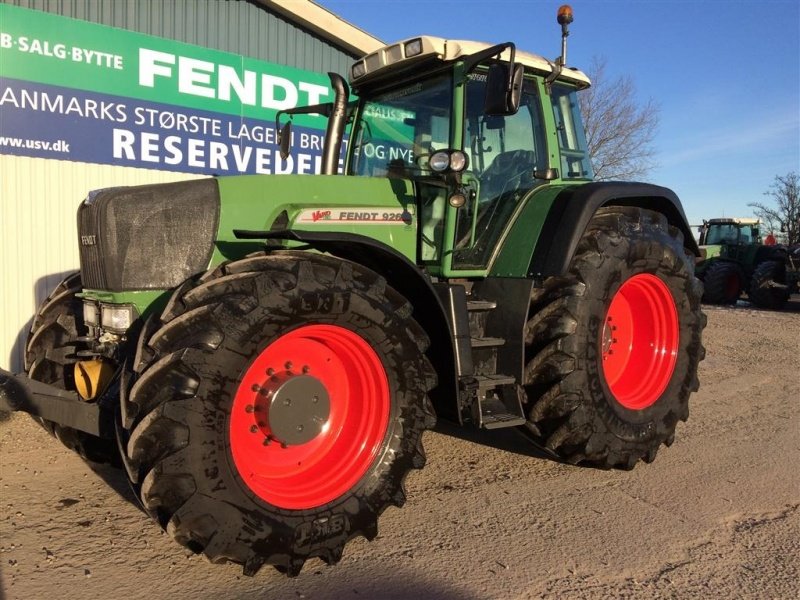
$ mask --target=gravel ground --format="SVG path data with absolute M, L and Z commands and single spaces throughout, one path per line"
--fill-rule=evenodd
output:
M 473 433 L 442 428 L 425 436 L 428 466 L 408 478 L 409 500 L 403 510 L 389 508 L 380 521 L 380 535 L 372 544 L 360 539 L 350 544 L 341 563 L 334 568 L 311 560 L 297 579 L 287 579 L 268 567 L 250 579 L 235 565 L 211 565 L 198 556 L 189 556 L 137 508 L 120 473 L 109 468 L 91 467 L 70 453 L 23 414 L 0 421 L 0 598 L 231 598 L 320 599 L 375 598 L 473 599 L 496 598 L 798 598 L 800 589 L 800 297 L 785 312 L 706 307 L 709 321 L 704 338 L 708 356 L 701 366 L 701 391 L 692 397 L 690 421 L 679 426 L 676 444 L 662 451 L 653 465 L 641 464 L 632 472 L 613 472 L 565 466 L 542 458 L 512 431 Z

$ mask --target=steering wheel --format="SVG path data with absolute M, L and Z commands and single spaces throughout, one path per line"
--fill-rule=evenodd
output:
M 481 175 L 481 180 L 487 182 L 498 178 L 506 181 L 528 170 L 532 171 L 535 164 L 535 152 L 528 150 L 511 150 L 499 154 L 495 157 L 490 165 Z

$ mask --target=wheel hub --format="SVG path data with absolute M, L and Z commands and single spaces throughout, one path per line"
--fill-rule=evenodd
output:
M 603 360 L 607 360 L 609 356 L 613 354 L 613 345 L 619 341 L 614 337 L 614 333 L 617 329 L 617 326 L 612 323 L 614 317 L 610 316 L 607 316 L 603 329 L 601 340 L 601 349 L 603 357 Z
M 330 414 L 330 399 L 327 389 L 317 378 L 307 374 L 295 374 L 288 370 L 278 375 L 273 375 L 256 391 L 257 396 L 254 413 L 258 430 L 270 440 L 278 443 L 285 447 L 304 444 L 316 438 L 326 427 Z

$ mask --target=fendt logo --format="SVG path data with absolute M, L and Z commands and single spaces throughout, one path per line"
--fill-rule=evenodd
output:
M 92 246 L 96 245 L 97 241 L 96 239 L 96 235 L 81 235 L 80 238 L 81 244 L 84 246 Z

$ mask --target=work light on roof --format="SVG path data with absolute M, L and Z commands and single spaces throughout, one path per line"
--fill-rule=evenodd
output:
M 357 79 L 365 74 L 366 70 L 365 62 L 363 60 L 356 63 L 352 66 L 351 73 L 352 79 Z
M 422 53 L 422 38 L 417 38 L 405 43 L 405 56 L 408 58 L 418 55 Z

